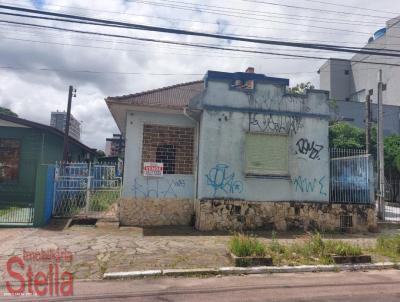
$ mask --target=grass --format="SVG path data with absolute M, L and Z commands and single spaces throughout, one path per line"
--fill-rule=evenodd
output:
M 238 257 L 255 256 L 262 256 L 269 255 L 272 257 L 274 265 L 289 265 L 320 264 L 329 264 L 333 263 L 332 256 L 333 254 L 341 256 L 355 256 L 363 254 L 360 246 L 340 240 L 324 240 L 319 233 L 311 234 L 305 239 L 299 240 L 291 244 L 283 244 L 278 241 L 275 232 L 272 232 L 272 238 L 268 244 L 264 244 L 254 237 L 238 234 L 234 235 L 229 242 L 229 250 Z
M 251 236 L 240 234 L 235 234 L 229 242 L 229 251 L 235 255 L 239 257 L 244 257 L 257 256 L 262 257 L 266 255 L 266 249 L 265 245 L 260 242 L 257 238 Z
M 0 216 L 6 215 L 6 214 L 18 209 L 18 207 L 9 207 L 7 208 L 0 208 Z
M 97 191 L 91 192 L 90 199 L 90 210 L 95 211 L 106 211 L 110 206 L 119 196 L 119 192 L 115 191 L 109 191 L 103 190 L 105 191 Z
M 375 252 L 388 257 L 394 262 L 399 262 L 400 260 L 400 234 L 396 234 L 394 235 L 380 235 L 377 239 L 376 245 L 375 248 Z

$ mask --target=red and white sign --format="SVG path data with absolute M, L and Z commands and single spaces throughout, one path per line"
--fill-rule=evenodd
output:
M 163 163 L 145 162 L 144 165 L 143 170 L 143 174 L 144 176 L 157 177 L 162 177 L 163 175 Z

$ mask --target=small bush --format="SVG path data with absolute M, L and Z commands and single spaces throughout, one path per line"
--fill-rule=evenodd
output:
M 257 238 L 246 235 L 240 234 L 235 234 L 229 242 L 229 250 L 235 255 L 239 257 L 244 257 L 257 256 L 262 257 L 266 255 L 266 249 L 265 245 L 260 242 Z

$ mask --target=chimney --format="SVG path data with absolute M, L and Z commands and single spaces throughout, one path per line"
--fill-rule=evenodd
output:
M 248 67 L 245 72 L 248 73 L 254 73 L 255 70 L 254 67 Z
M 247 80 L 246 83 L 246 85 L 245 85 L 247 89 L 254 89 L 254 80 Z M 254 73 L 255 70 L 254 67 L 248 67 L 245 72 L 248 73 Z

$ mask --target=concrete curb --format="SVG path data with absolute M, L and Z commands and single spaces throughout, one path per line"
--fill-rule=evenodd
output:
M 289 273 L 323 272 L 354 271 L 379 270 L 390 269 L 399 269 L 399 265 L 391 262 L 384 262 L 383 263 L 344 265 L 313 265 L 291 266 L 280 266 L 282 267 L 275 266 L 253 267 L 228 267 L 200 269 L 176 269 L 154 270 L 139 271 L 106 273 L 103 275 L 103 279 L 111 280 L 120 279 L 134 279 L 146 277 L 173 276 L 171 277 L 201 275 L 230 275 L 253 274 Z

